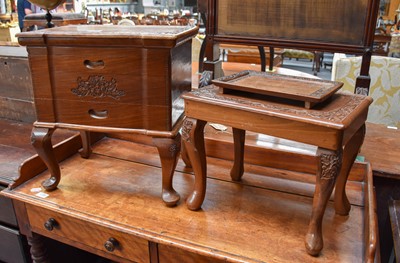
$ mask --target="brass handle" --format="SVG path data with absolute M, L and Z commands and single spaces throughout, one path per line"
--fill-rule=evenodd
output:
M 104 119 L 108 118 L 108 110 L 98 110 L 90 109 L 88 112 L 91 117 L 97 119 Z
M 94 61 L 88 60 L 84 60 L 84 62 L 83 62 L 86 68 L 91 69 L 100 69 L 104 68 L 105 64 L 103 60 Z
M 115 239 L 111 237 L 112 238 L 110 238 L 105 242 L 104 246 L 107 251 L 112 252 L 119 246 L 119 242 Z
M 49 230 L 47 231 L 52 231 L 54 228 L 58 226 L 58 225 L 57 221 L 53 218 L 49 218 L 44 224 L 45 229 Z

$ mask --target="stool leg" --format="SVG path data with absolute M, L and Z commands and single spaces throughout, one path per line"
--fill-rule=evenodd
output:
M 335 210 L 337 214 L 342 215 L 348 215 L 350 210 L 351 206 L 346 194 L 345 189 L 346 184 L 349 173 L 364 140 L 365 134 L 365 125 L 363 125 L 353 136 L 347 143 L 344 148 L 343 153 L 343 161 L 339 176 L 336 182 L 335 194 L 334 198 Z
M 182 160 L 184 163 L 186 167 L 190 168 L 192 167 L 187 151 L 184 143 L 182 143 L 181 146 L 181 156 Z
M 174 206 L 179 202 L 180 198 L 179 194 L 174 190 L 173 185 L 173 177 L 178 160 L 181 146 L 181 136 L 178 132 L 178 135 L 174 138 L 153 138 L 153 142 L 156 146 L 158 150 L 161 162 L 162 174 L 162 198 L 164 202 L 167 206 Z
M 187 206 L 190 210 L 196 210 L 200 209 L 205 197 L 206 189 L 206 182 L 207 170 L 204 140 L 204 128 L 207 122 L 190 118 L 186 118 L 183 124 L 182 133 L 183 143 L 190 160 L 193 170 L 195 178 L 194 189 L 188 198 L 186 202 Z
M 240 181 L 242 176 L 244 172 L 244 154 L 245 134 L 245 130 L 240 129 L 236 128 L 232 128 L 233 132 L 234 144 L 234 164 L 231 170 L 230 175 L 233 181 Z
M 318 170 L 316 178 L 316 185 L 313 200 L 313 204 L 311 218 L 305 240 L 306 251 L 313 256 L 317 256 L 323 247 L 322 226 L 322 222 L 327 203 L 332 193 L 336 179 L 339 173 L 341 164 L 341 151 L 337 152 L 325 149 L 318 148 L 317 152 L 318 162 Z
M 91 143 L 91 139 L 90 132 L 88 131 L 80 131 L 80 134 L 82 142 L 82 149 L 80 152 L 81 157 L 86 159 L 89 158 L 92 152 Z
M 56 189 L 60 181 L 61 174 L 60 173 L 60 168 L 55 156 L 51 140 L 52 135 L 55 130 L 54 128 L 42 128 L 34 127 L 32 131 L 31 138 L 31 142 L 33 146 L 36 150 L 39 156 L 45 164 L 50 172 L 51 177 L 42 182 L 42 185 L 45 190 L 51 191 Z

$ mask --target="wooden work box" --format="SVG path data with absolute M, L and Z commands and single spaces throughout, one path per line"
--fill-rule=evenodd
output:
M 67 26 L 19 34 L 19 43 L 27 46 L 32 73 L 35 102 L 38 122 L 58 122 L 71 124 L 170 131 L 183 113 L 183 103 L 180 97 L 182 93 L 191 89 L 191 37 L 197 33 L 197 28 L 173 27 L 152 27 L 144 26 L 128 27 L 84 25 L 80 26 Z
M 52 15 L 51 22 L 56 26 L 60 26 L 82 24 L 87 24 L 87 19 L 84 14 L 78 13 L 71 13 L 67 12 L 69 13 L 53 13 Z M 33 14 L 29 14 L 24 17 L 24 30 L 30 30 L 32 26 L 37 26 L 38 29 L 42 29 L 47 27 L 46 13 L 35 13 Z
M 145 26 L 72 25 L 22 33 L 18 36 L 20 44 L 27 46 L 29 60 L 31 68 L 37 118 L 32 133 L 32 142 L 38 153 L 51 171 L 51 177 L 42 184 L 46 190 L 55 190 L 60 180 L 60 169 L 52 148 L 51 137 L 56 128 L 67 128 L 81 131 L 83 146 L 82 156 L 88 158 L 91 152 L 90 143 L 90 131 L 128 133 L 150 135 L 160 152 L 160 157 L 164 162 L 163 178 L 166 185 L 163 189 L 163 201 L 172 206 L 179 200 L 179 195 L 172 189 L 172 176 L 180 150 L 180 136 L 179 131 L 183 116 L 183 101 L 180 97 L 181 94 L 191 89 L 191 39 L 197 32 L 197 27 L 170 26 Z

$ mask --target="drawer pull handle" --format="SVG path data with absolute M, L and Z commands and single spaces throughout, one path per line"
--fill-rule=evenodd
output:
M 53 218 L 49 218 L 44 224 L 45 229 L 49 230 L 47 231 L 52 231 L 54 228 L 58 226 L 58 225 L 57 221 Z
M 91 69 L 100 69 L 104 68 L 105 64 L 103 60 L 94 61 L 88 60 L 84 60 L 84 62 L 83 62 L 86 68 Z
M 112 252 L 119 246 L 119 242 L 115 239 L 111 237 L 112 238 L 110 238 L 105 242 L 104 246 L 107 251 Z
M 91 117 L 97 119 L 104 119 L 108 118 L 108 110 L 98 110 L 90 109 L 88 112 Z

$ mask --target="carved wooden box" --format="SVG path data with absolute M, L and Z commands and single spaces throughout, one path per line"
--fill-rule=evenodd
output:
M 74 25 L 19 34 L 19 43 L 27 46 L 31 67 L 38 123 L 65 123 L 76 125 L 167 131 L 171 130 L 183 114 L 183 101 L 179 98 L 182 93 L 191 89 L 191 39 L 197 32 L 197 28 L 158 26 L 136 26 L 132 27 L 100 25 Z

